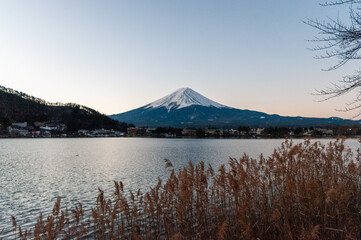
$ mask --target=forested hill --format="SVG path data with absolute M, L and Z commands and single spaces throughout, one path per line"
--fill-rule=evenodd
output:
M 61 123 L 67 125 L 68 131 L 76 131 L 79 129 L 87 129 L 87 130 L 104 128 L 105 129 L 124 130 L 128 127 L 128 123 L 122 123 L 112 119 L 103 114 L 102 114 L 95 110 L 84 106 L 72 103 L 63 104 L 61 103 L 50 103 L 46 101 L 12 89 L 0 86 L 0 124 L 3 126 L 7 126 L 14 122 L 27 122 L 32 125 L 35 122 L 40 122 Z

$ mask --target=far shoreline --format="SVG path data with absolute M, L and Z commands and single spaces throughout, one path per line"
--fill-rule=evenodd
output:
M 264 139 L 290 139 L 288 140 L 297 139 L 303 140 L 312 139 L 328 139 L 332 140 L 341 139 L 361 139 L 361 135 L 345 136 L 306 136 L 308 137 L 302 136 L 298 137 L 292 136 L 293 137 L 287 136 L 281 137 L 263 136 L 241 137 L 203 137 L 181 136 L 172 137 L 156 136 L 92 136 L 94 137 L 86 136 L 68 136 L 64 137 L 62 136 L 42 137 L 36 136 L 38 137 L 24 136 L 6 136 L 0 135 L 0 139 L 68 139 L 86 139 L 109 138 L 120 138 L 143 139 L 215 139 L 213 140 L 220 139 L 230 139 L 228 140 L 237 139 L 251 140 Z

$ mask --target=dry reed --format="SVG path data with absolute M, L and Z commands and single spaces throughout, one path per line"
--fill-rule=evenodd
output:
M 361 239 L 361 195 L 361 176 L 360 151 L 353 155 L 351 150 L 346 148 L 343 140 L 332 141 L 326 146 L 318 142 L 312 143 L 308 140 L 296 145 L 287 140 L 280 147 L 275 149 L 272 155 L 266 158 L 261 155 L 258 160 L 245 155 L 239 159 L 231 158 L 227 166 L 223 165 L 215 172 L 211 166 L 205 167 L 203 161 L 195 166 L 190 161 L 187 167 L 176 171 L 169 160 L 165 160 L 166 167 L 171 169 L 169 179 L 164 183 L 159 179 L 158 184 L 144 194 L 140 192 L 125 194 L 122 182 L 114 182 L 115 188 L 112 199 L 105 199 L 103 190 L 99 189 L 96 205 L 91 211 L 89 218 L 84 218 L 84 212 L 81 204 L 75 206 L 71 213 L 60 208 L 60 197 L 56 201 L 52 214 L 44 218 L 41 213 L 33 230 L 22 231 L 13 216 L 14 239 L 79 239 L 85 237 L 99 239 L 303 239 Z

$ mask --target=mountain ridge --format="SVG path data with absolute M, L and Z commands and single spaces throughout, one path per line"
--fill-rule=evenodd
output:
M 143 106 L 123 113 L 109 115 L 109 117 L 115 120 L 127 122 L 131 122 L 137 126 L 160 127 L 223 127 L 225 128 L 243 126 L 258 127 L 296 127 L 319 126 L 335 125 L 360 124 L 360 121 L 357 121 L 333 117 L 327 118 L 321 118 L 281 116 L 277 114 L 269 114 L 258 111 L 243 109 L 232 108 L 216 102 L 204 96 L 189 88 L 181 88 L 166 96 Z
M 31 124 L 35 122 L 40 122 L 59 123 L 66 124 L 69 131 L 76 131 L 80 129 L 85 129 L 90 130 L 98 128 L 102 128 L 118 130 L 124 130 L 127 128 L 128 124 L 116 121 L 101 113 L 91 108 L 81 105 L 73 103 L 51 103 L 39 98 L 34 97 L 22 92 L 17 91 L 0 85 L 0 124 L 2 127 L 6 127 L 12 122 L 27 122 Z

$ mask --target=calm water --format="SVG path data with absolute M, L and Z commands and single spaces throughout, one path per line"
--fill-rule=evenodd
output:
M 62 206 L 70 207 L 79 202 L 90 208 L 95 202 L 99 187 L 104 189 L 109 195 L 113 189 L 113 180 L 123 181 L 126 190 L 148 189 L 156 184 L 158 177 L 165 178 L 169 175 L 169 170 L 165 169 L 164 158 L 170 159 L 176 169 L 186 165 L 189 160 L 195 164 L 201 161 L 209 163 L 215 168 L 228 161 L 229 157 L 240 158 L 245 152 L 253 157 L 257 157 L 262 153 L 267 156 L 272 153 L 273 149 L 281 144 L 283 140 L 274 140 L 256 139 L 252 140 L 236 139 L 175 139 L 119 138 L 84 138 L 80 139 L 0 139 L 0 229 L 9 229 L 11 225 L 10 217 L 14 215 L 22 226 L 33 227 L 36 215 L 41 211 L 46 214 L 51 210 L 58 195 L 62 197 Z M 347 140 L 346 144 L 356 150 L 360 145 L 356 140 Z M 320 140 L 325 143 L 331 140 Z M 293 140 L 298 143 L 303 140 Z

